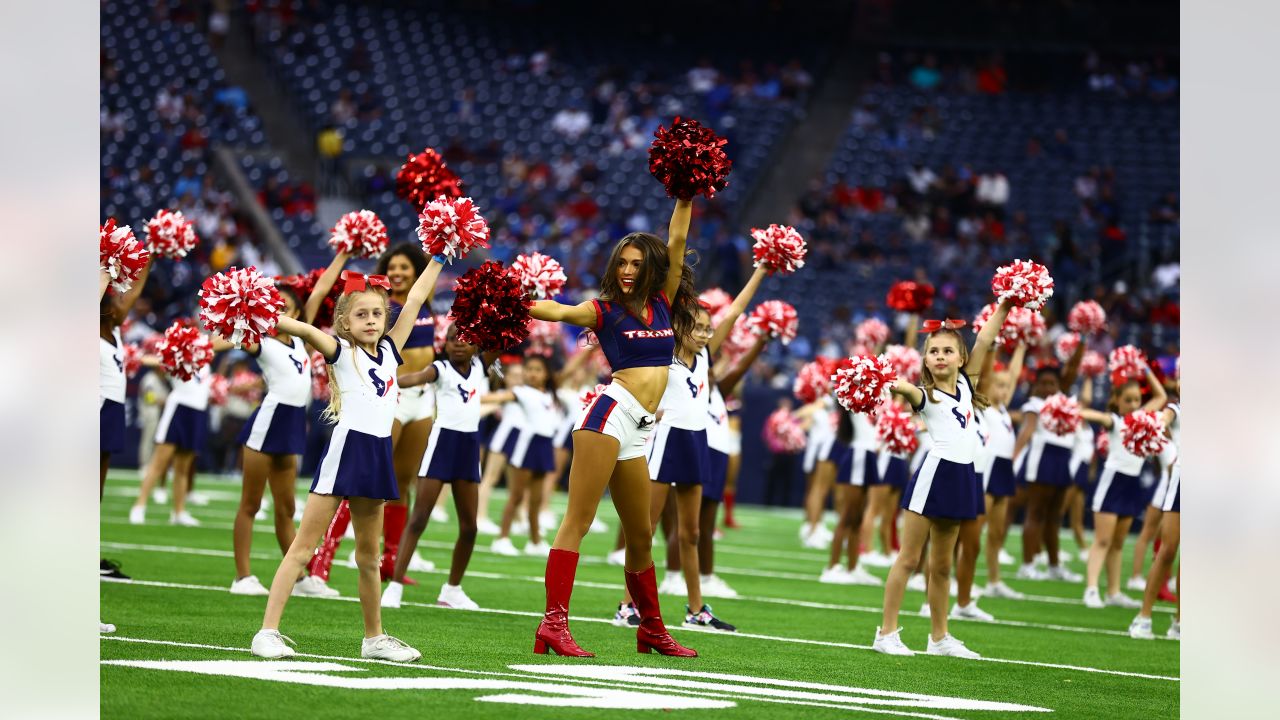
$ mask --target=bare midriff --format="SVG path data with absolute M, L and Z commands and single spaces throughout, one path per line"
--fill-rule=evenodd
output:
M 667 384 L 669 366 L 654 366 L 628 368 L 616 371 L 613 375 L 613 380 L 625 389 L 650 413 L 656 412 Z

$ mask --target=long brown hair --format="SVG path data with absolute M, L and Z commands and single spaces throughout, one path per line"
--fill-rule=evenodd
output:
M 666 243 L 658 237 L 649 233 L 637 232 L 629 234 L 618 241 L 609 257 L 606 269 L 602 276 L 600 299 L 621 304 L 632 315 L 643 322 L 645 304 L 663 290 L 670 264 Z M 678 337 L 691 331 L 694 324 L 697 305 L 696 293 L 694 289 L 692 268 L 686 262 L 682 268 L 680 284 L 675 297 L 669 298 L 671 306 L 671 322 L 674 335 Z M 621 263 L 621 253 L 628 246 L 633 246 L 642 252 L 642 260 L 632 294 L 624 293 L 617 278 L 617 269 Z
M 948 337 L 954 340 L 960 355 L 960 363 L 957 373 L 964 373 L 969 358 L 968 351 L 962 336 L 956 330 L 946 329 L 941 329 L 926 336 L 923 350 L 927 350 L 930 340 L 941 337 Z M 936 381 L 928 365 L 927 358 L 927 353 L 922 351 L 921 368 L 922 381 L 926 397 L 929 402 L 937 402 L 933 393 L 936 386 Z M 990 406 L 990 400 L 983 394 L 978 392 L 976 387 L 971 384 L 973 395 L 972 403 L 976 411 L 981 411 Z M 957 386 L 961 380 L 957 378 Z
M 353 366 L 356 370 L 356 375 L 362 377 L 357 364 L 357 344 L 350 328 L 347 318 L 353 299 L 365 293 L 376 293 L 382 301 L 384 316 L 389 326 L 389 299 L 386 291 L 377 287 L 371 287 L 364 291 L 349 293 L 341 295 L 335 305 L 332 330 L 336 337 L 348 342 L 351 352 L 347 353 Z M 341 391 L 338 385 L 337 376 L 333 364 L 326 363 L 330 392 L 330 402 L 321 415 L 321 419 L 332 424 L 338 421 L 341 410 Z M 389 328 L 385 325 L 383 338 Z

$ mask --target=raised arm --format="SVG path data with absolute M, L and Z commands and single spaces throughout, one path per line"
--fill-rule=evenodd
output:
M 439 372 L 437 367 L 433 364 L 422 370 L 397 375 L 397 381 L 401 387 L 413 387 L 428 384 L 435 382 L 438 377 Z
M 535 302 L 530 310 L 530 315 L 534 318 L 546 321 L 557 322 L 563 322 L 580 327 L 593 329 L 597 327 L 597 313 L 593 301 L 585 301 L 576 305 L 567 305 L 551 300 L 541 300 Z
M 1038 426 L 1038 414 L 1031 412 L 1023 412 L 1023 423 L 1015 440 L 1014 457 L 1016 458 L 1029 444 Z
M 768 344 L 770 338 L 766 335 L 760 335 L 748 350 L 723 376 L 717 380 L 717 385 L 723 395 L 728 396 L 742 379 Z
M 1092 406 L 1093 398 L 1093 383 L 1092 378 L 1086 376 L 1082 383 L 1081 392 L 1080 390 L 1078 401 L 1082 408 L 1087 408 Z
M 923 408 L 925 398 L 924 393 L 920 388 L 901 379 L 898 379 L 892 388 L 891 392 L 902 397 L 907 400 L 911 408 L 917 412 Z
M 1084 354 L 1086 350 L 1087 340 L 1082 334 L 1080 340 L 1075 349 L 1069 358 L 1063 371 L 1061 382 L 1061 387 L 1067 389 L 1071 388 L 1078 376 L 1081 363 Z
M 150 258 L 142 269 L 134 283 L 128 292 L 122 295 L 114 296 L 110 305 L 109 312 L 115 325 L 119 325 L 123 323 L 141 294 L 149 275 L 153 262 Z
M 1146 378 L 1148 385 L 1151 389 L 1151 396 L 1146 403 L 1143 404 L 1142 410 L 1147 411 L 1158 411 L 1163 409 L 1167 402 L 1167 394 L 1162 384 L 1156 377 L 1148 365 L 1146 369 Z
M 999 354 L 998 348 L 988 353 L 985 361 L 981 370 L 980 377 L 975 386 L 976 391 L 985 395 L 988 395 L 989 386 L 993 376 L 993 368 Z
M 917 313 L 911 313 L 908 317 L 908 323 L 903 344 L 907 347 L 914 347 L 916 344 L 920 327 L 920 321 Z
M 692 215 L 692 200 L 680 199 L 676 203 L 669 225 L 668 242 L 668 251 L 669 267 L 664 286 L 664 290 L 668 299 L 674 300 L 675 296 L 680 284 L 686 249 L 686 243 Z
M 320 352 L 326 360 L 333 359 L 337 350 L 338 344 L 335 338 L 307 323 L 282 315 L 278 321 L 278 328 L 283 331 L 295 336 L 300 337 L 313 348 Z
M 1007 298 L 998 304 L 992 316 L 978 334 L 964 370 L 971 380 L 980 379 L 981 370 L 987 354 L 993 345 L 1010 309 L 1010 303 Z
M 337 281 L 343 268 L 350 257 L 348 253 L 338 252 L 329 265 L 318 279 L 314 288 L 305 301 L 304 310 L 302 318 L 304 322 L 310 323 L 314 321 L 325 299 Z
M 388 335 L 398 350 L 403 348 L 415 324 L 420 310 L 424 304 L 429 303 L 443 267 L 442 261 L 434 257 L 429 262 L 427 268 L 417 279 L 409 291 L 396 323 L 391 329 Z M 426 350 L 433 350 L 429 346 Z
M 1081 416 L 1084 421 L 1094 423 L 1109 430 L 1113 425 L 1113 415 L 1109 412 L 1104 412 L 1089 408 L 1081 407 Z
M 731 304 L 728 311 L 721 321 L 708 344 L 709 353 L 714 357 L 725 340 L 729 337 L 735 322 L 744 311 L 761 284 L 768 271 L 766 267 L 762 266 L 756 269 Z
M 1026 344 L 1019 343 L 1014 352 L 1009 364 L 1007 371 L 1009 374 L 1009 384 L 1007 394 L 1003 401 L 1006 405 L 1012 400 L 1019 383 L 1024 365 L 1026 350 Z

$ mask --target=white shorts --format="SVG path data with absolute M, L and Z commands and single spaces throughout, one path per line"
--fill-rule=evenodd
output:
M 812 472 L 815 468 L 818 461 L 827 459 L 833 446 L 837 440 L 835 433 L 830 435 L 807 443 L 803 460 L 803 471 L 806 475 Z
M 1180 464 L 1176 463 L 1172 467 L 1169 475 L 1166 493 L 1161 506 L 1162 511 L 1167 512 L 1180 512 Z
M 1165 472 L 1161 472 L 1150 502 L 1150 506 L 1163 510 L 1166 496 L 1169 485 L 1169 473 Z
M 612 383 L 583 411 L 574 430 L 588 430 L 601 433 L 617 439 L 619 443 L 617 460 L 622 461 L 646 456 L 646 441 L 650 435 L 656 422 L 655 416 L 647 411 L 627 390 L 617 383 Z
M 725 453 L 731 456 L 740 455 L 742 448 L 742 435 L 740 429 L 734 429 L 731 427 L 727 430 L 729 450 Z
M 401 389 L 396 411 L 395 418 L 403 426 L 417 421 L 434 418 L 435 409 L 435 390 L 424 386 L 416 387 Z

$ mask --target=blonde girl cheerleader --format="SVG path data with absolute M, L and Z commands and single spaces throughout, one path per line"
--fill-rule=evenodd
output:
M 1173 457 L 1167 468 L 1167 486 L 1161 509 L 1160 532 L 1161 546 L 1157 552 L 1147 578 L 1141 610 L 1131 623 L 1129 633 L 1134 639 L 1153 639 L 1152 622 L 1152 612 L 1159 593 L 1173 572 L 1173 566 L 1180 542 L 1180 476 L 1179 447 L 1180 405 L 1170 403 L 1161 414 L 1171 440 L 1167 445 L 1173 447 Z M 1165 636 L 1170 639 L 1180 639 L 1180 594 L 1175 616 Z
M 1010 308 L 1009 300 L 1002 300 L 979 333 L 970 353 L 956 329 L 964 326 L 963 321 L 927 321 L 923 330 L 930 333 L 924 345 L 921 388 L 898 379 L 891 392 L 905 398 L 911 407 L 924 418 L 933 445 L 904 492 L 902 504 L 905 511 L 900 539 L 902 547 L 886 580 L 882 623 L 876 633 L 872 649 L 886 654 L 914 655 L 901 639 L 898 617 L 908 578 L 918 565 L 925 540 L 931 539 L 926 567 L 929 577 L 927 593 L 932 627 L 927 647 L 927 653 L 975 659 L 980 656 L 951 635 L 947 629 L 951 563 L 961 521 L 975 518 L 983 511 L 979 506 L 981 494 L 973 464 L 978 444 L 974 413 L 985 409 L 989 403 L 973 389 L 980 383 L 986 357 Z
M 334 313 L 335 338 L 310 325 L 285 316 L 279 319 L 278 330 L 300 337 L 322 353 L 327 363 L 332 397 L 325 417 L 337 423 L 319 464 L 297 534 L 273 578 L 262 625 L 251 643 L 251 651 L 262 658 L 279 658 L 295 655 L 291 641 L 279 632 L 280 621 L 290 593 L 343 499 L 347 500 L 355 529 L 359 595 L 364 624 L 361 657 L 409 663 L 422 657 L 418 651 L 384 632 L 381 621 L 379 541 L 385 501 L 399 498 L 392 454 L 392 430 L 396 409 L 397 372 L 401 362 L 400 350 L 411 334 L 420 308 L 430 298 L 443 264 L 438 256 L 421 272 L 407 294 L 397 322 L 388 329 L 390 282 L 383 276 L 348 275 Z
M 1000 557 L 1006 539 L 1008 526 L 1006 520 L 1010 500 L 1016 493 L 1016 481 L 1013 466 L 1013 459 L 1016 435 L 1008 407 L 1023 367 L 1026 348 L 1021 342 L 1016 348 L 1006 370 L 992 373 L 982 390 L 990 399 L 991 403 L 982 413 L 988 440 L 987 466 L 983 475 L 987 522 L 986 558 L 987 562 L 987 584 L 983 594 L 993 597 L 1012 599 L 1023 599 L 1024 595 L 1008 586 L 1001 580 Z

